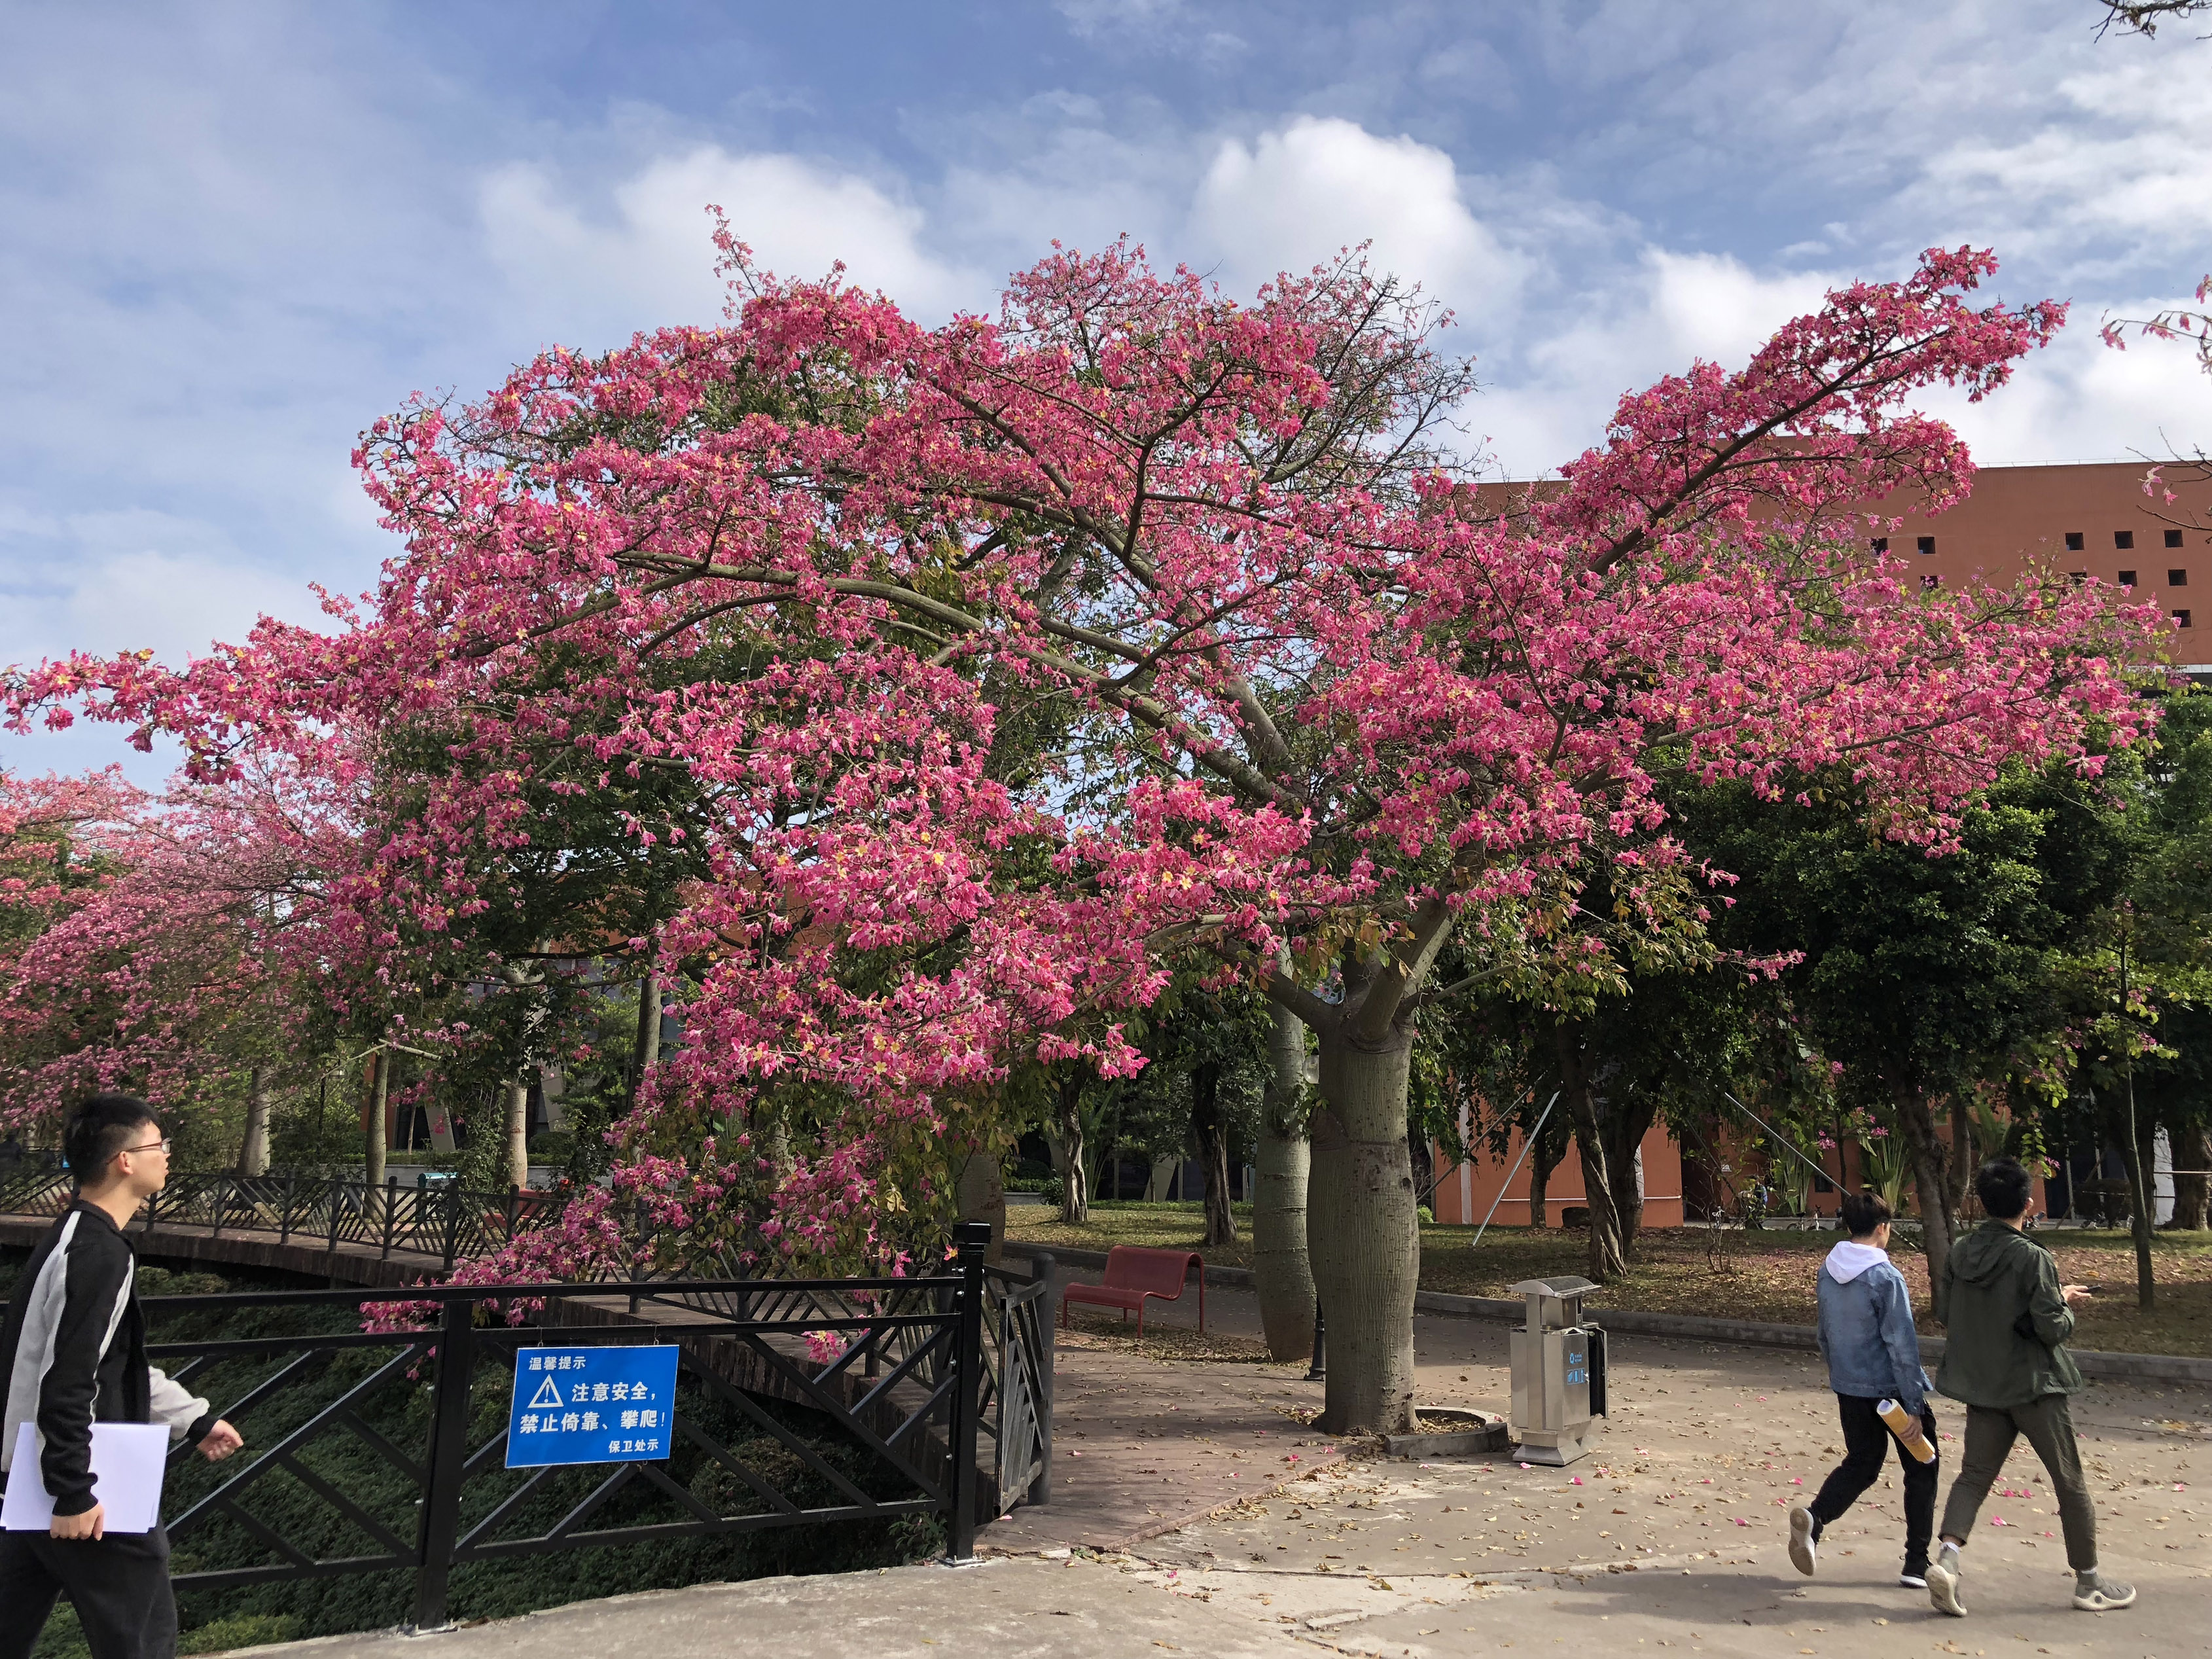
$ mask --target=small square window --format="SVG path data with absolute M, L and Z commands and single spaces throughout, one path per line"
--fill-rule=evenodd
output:
M 2114 532 L 2114 545 L 2117 550 L 2131 550 L 2134 545 L 2134 534 L 2132 531 L 2123 530 Z
M 1889 539 L 1886 537 L 1873 538 L 1871 543 L 1871 550 L 1877 555 L 1885 554 L 1889 550 Z
M 1920 579 L 1920 585 L 1923 590 L 1935 590 L 1940 588 L 1941 576 L 1933 573 L 1922 575 Z
M 2180 530 L 2169 528 L 2164 532 L 2164 545 L 2170 549 L 2179 549 L 2183 544 L 2183 533 Z
M 2173 623 L 2178 629 L 2186 629 L 2191 628 L 2191 611 L 2187 609 L 2179 609 L 2172 613 Z
M 2137 585 L 2137 573 L 2130 568 L 2118 571 L 2117 579 L 2119 585 L 2130 587 Z
M 2064 538 L 2066 550 L 2078 552 L 2085 550 L 2085 532 L 2066 532 Z
M 1936 550 L 1936 538 L 1931 535 L 1924 535 L 1917 538 L 1917 551 L 1922 556 L 1933 555 Z
M 2187 571 L 2183 568 L 2169 568 L 2167 574 L 2168 586 L 2176 587 L 2187 585 Z

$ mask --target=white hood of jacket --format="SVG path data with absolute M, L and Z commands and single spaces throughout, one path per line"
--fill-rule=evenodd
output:
M 1848 1284 L 1873 1267 L 1887 1262 L 1889 1259 L 1885 1250 L 1845 1239 L 1833 1246 L 1825 1260 L 1824 1271 L 1839 1284 Z

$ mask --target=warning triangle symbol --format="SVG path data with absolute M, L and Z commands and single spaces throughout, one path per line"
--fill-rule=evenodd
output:
M 529 1409 L 537 1409 L 551 1407 L 557 1407 L 563 1403 L 556 1386 L 549 1376 L 542 1380 L 538 1389 L 529 1403 Z

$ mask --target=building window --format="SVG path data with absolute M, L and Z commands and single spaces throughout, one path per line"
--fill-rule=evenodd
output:
M 2066 550 L 2076 552 L 2085 550 L 2085 532 L 2066 532 L 2064 538 Z
M 2073 584 L 2078 586 L 2086 584 L 2089 574 L 2085 569 L 2069 572 L 2069 579 Z
M 2131 550 L 2134 545 L 2134 536 L 2132 531 L 2123 530 L 2114 532 L 2114 545 L 2117 550 Z
M 1922 575 L 1920 579 L 1920 585 L 1923 590 L 1935 590 L 1940 587 L 1941 576 L 1933 573 Z
M 2180 530 L 2169 528 L 2164 532 L 2164 545 L 2170 549 L 2178 549 L 2183 545 L 2183 534 Z
M 1917 538 L 1917 546 L 1918 553 L 1923 556 L 1933 555 L 1936 550 L 1936 538 L 1931 535 L 1924 535 Z
M 2179 568 L 2170 568 L 2167 574 L 2168 586 L 2176 587 L 2187 585 L 2187 573 L 2185 569 Z
M 2130 569 L 2124 569 L 2118 572 L 2118 580 L 2120 586 L 2131 587 L 2136 585 L 2137 573 Z
M 2172 613 L 2173 623 L 2178 629 L 2186 629 L 2191 628 L 2191 611 L 2187 609 L 2179 609 Z
M 1887 537 L 1872 538 L 1871 549 L 1875 555 L 1886 554 L 1889 549 L 1889 542 Z

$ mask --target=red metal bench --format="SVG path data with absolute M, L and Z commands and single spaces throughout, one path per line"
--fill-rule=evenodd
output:
M 1142 1335 L 1145 1303 L 1147 1299 L 1180 1300 L 1189 1270 L 1196 1268 L 1199 1288 L 1199 1331 L 1205 1331 L 1205 1287 L 1203 1259 L 1197 1252 L 1148 1247 L 1115 1246 L 1109 1249 L 1103 1285 L 1070 1284 L 1062 1293 L 1060 1324 L 1067 1326 L 1069 1304 L 1078 1302 L 1121 1308 L 1125 1316 L 1132 1308 L 1138 1313 L 1138 1334 Z

